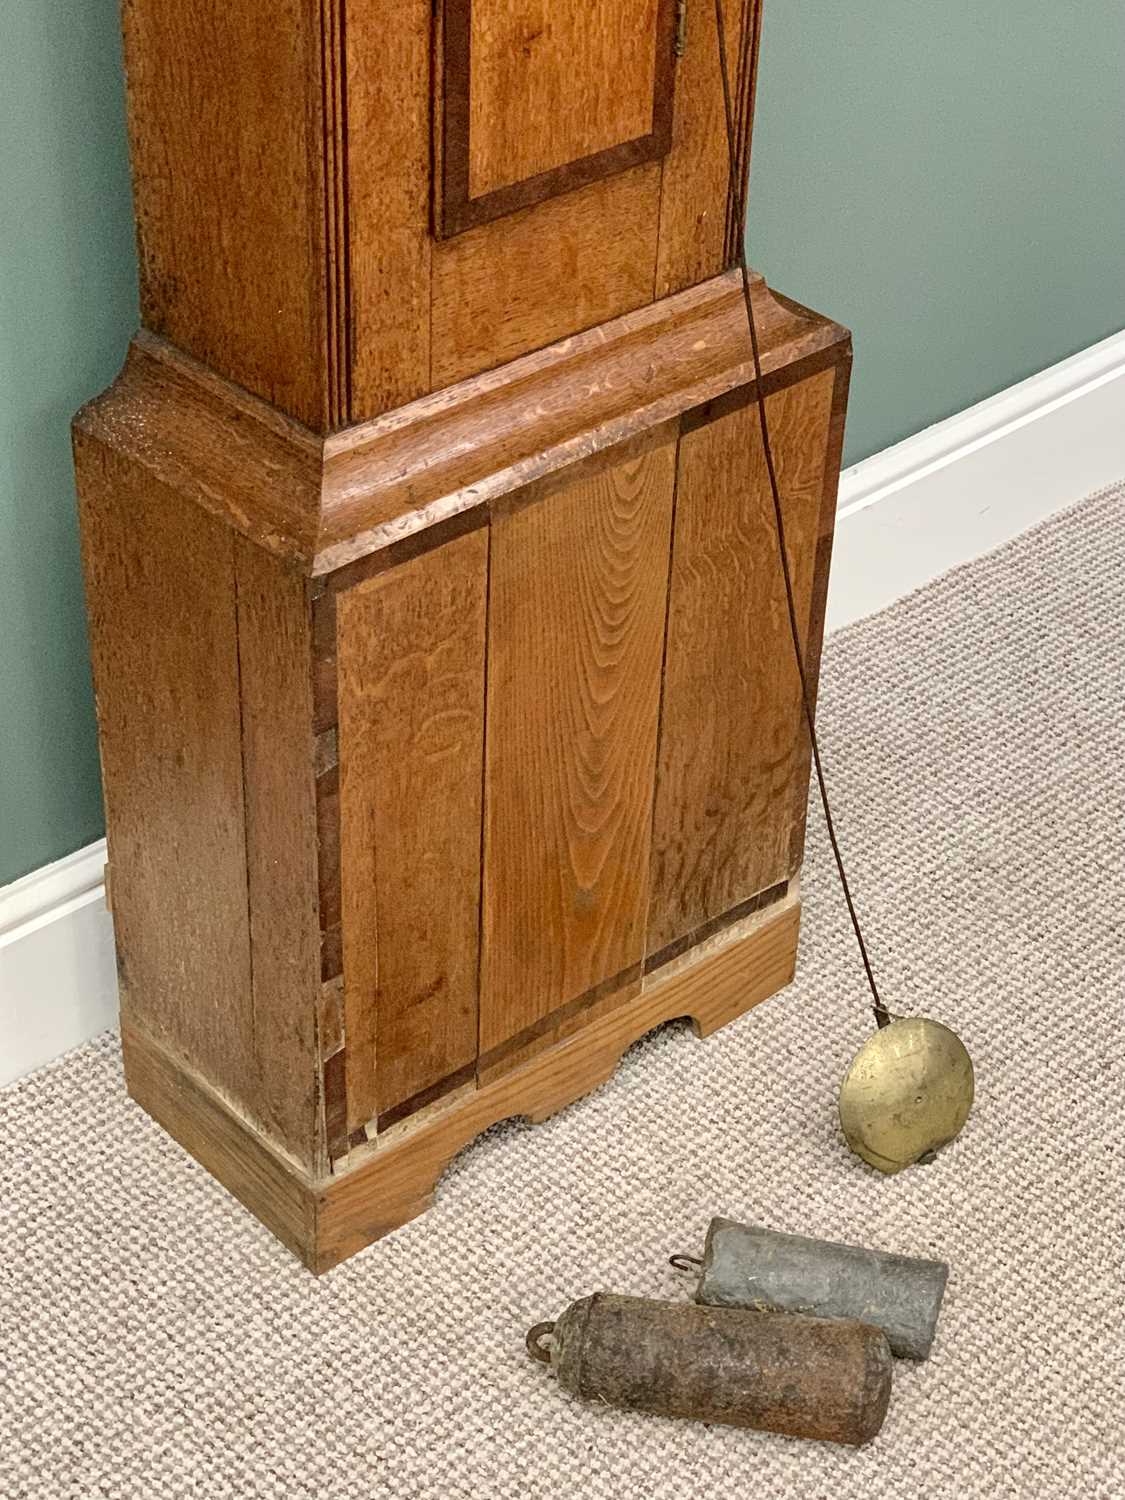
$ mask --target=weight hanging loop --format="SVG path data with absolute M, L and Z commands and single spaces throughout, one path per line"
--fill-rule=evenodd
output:
M 685 1254 L 674 1254 L 669 1259 L 669 1264 L 678 1271 L 695 1272 L 703 1266 L 703 1259 Z
M 554 1321 L 546 1321 L 533 1326 L 529 1331 L 526 1338 L 527 1350 L 532 1359 L 545 1364 L 551 1364 L 551 1352 L 541 1341 L 554 1333 L 556 1325 Z

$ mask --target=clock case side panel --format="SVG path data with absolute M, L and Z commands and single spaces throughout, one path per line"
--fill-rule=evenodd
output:
M 247 539 L 114 442 L 115 424 L 101 425 L 95 403 L 75 421 L 75 454 L 84 568 L 106 812 L 109 874 L 129 1083 L 133 1043 L 156 1048 L 179 1077 L 200 1082 L 292 1168 L 314 1174 L 327 1166 L 317 1031 L 319 982 L 309 586 L 300 569 Z
M 346 269 L 346 248 L 331 204 L 333 179 L 339 180 L 338 121 L 332 118 L 341 0 L 197 0 L 186 6 L 171 0 L 123 0 L 123 19 L 128 113 L 139 259 L 142 322 L 222 375 L 318 431 L 344 418 L 344 371 L 337 315 Z

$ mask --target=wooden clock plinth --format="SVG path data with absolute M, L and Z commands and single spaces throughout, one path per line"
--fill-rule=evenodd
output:
M 793 976 L 808 770 L 738 276 L 729 273 L 716 96 L 703 24 L 676 65 L 665 54 L 674 6 L 609 4 L 641 83 L 573 126 L 586 155 L 559 164 L 521 137 L 481 145 L 481 101 L 523 98 L 506 50 L 526 30 L 536 90 L 556 63 L 536 53 L 529 4 L 403 5 L 377 36 L 400 49 L 402 101 L 373 96 L 361 39 L 383 7 L 349 7 L 347 45 L 322 5 L 311 78 L 299 51 L 276 58 L 277 20 L 216 6 L 208 26 L 238 31 L 239 61 L 178 38 L 156 24 L 163 0 L 134 0 L 126 18 L 146 323 L 116 384 L 75 419 L 75 445 L 106 801 L 127 1081 L 134 1096 L 315 1270 L 324 1270 L 422 1210 L 449 1158 L 490 1123 L 514 1114 L 540 1119 L 607 1078 L 627 1046 L 658 1023 L 687 1015 L 704 1035 L 782 987 Z M 850 355 L 846 332 L 755 283 L 754 296 L 800 621 L 814 678 L 819 655 Z M 307 230 L 328 274 L 299 280 L 267 235 L 277 199 L 261 196 L 259 243 L 226 174 L 213 171 L 235 129 L 246 189 L 290 172 L 285 131 L 323 132 L 324 156 L 309 156 Z M 400 133 L 434 106 L 436 151 L 420 197 L 421 145 L 379 184 L 389 218 L 369 217 L 356 145 L 377 116 Z M 324 106 L 296 119 L 261 106 L 282 134 L 268 137 L 247 104 L 262 68 L 284 92 L 284 62 Z M 514 280 L 508 317 L 488 324 L 498 282 L 561 252 L 576 274 L 539 294 Z M 620 279 L 620 248 L 583 247 L 589 225 L 640 243 L 648 277 Z M 554 44 L 604 69 L 606 36 L 586 37 L 566 6 Z M 238 322 L 231 290 L 248 277 L 276 320 Z M 194 133 L 170 118 L 192 90 L 202 96 Z M 189 243 L 169 233 L 196 183 Z M 475 266 L 443 313 L 451 267 Z M 654 218 L 631 218 L 655 183 Z M 757 24 L 753 8 L 734 5 L 738 26 Z M 222 243 L 226 269 L 200 255 Z M 749 79 L 739 114 L 749 138 Z M 427 296 L 400 300 L 422 275 Z M 681 208 L 701 202 L 690 234 Z

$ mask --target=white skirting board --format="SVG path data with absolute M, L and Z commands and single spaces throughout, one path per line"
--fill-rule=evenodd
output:
M 987 553 L 1092 492 L 1125 477 L 1125 335 L 1125 330 L 859 463 L 842 474 L 826 628 L 831 631 L 876 612 L 956 566 Z
M 844 472 L 826 628 L 834 630 L 879 610 L 952 567 L 986 553 L 1087 494 L 1125 476 L 1125 335 L 1123 331 L 1023 382 L 856 465 Z M 104 840 L 0 890 L 0 1085 L 10 1082 L 116 1023 L 116 984 L 112 933 L 102 885 L 105 845 Z
M 105 904 L 103 874 L 107 851 L 104 839 L 0 889 L 0 1087 L 116 1024 L 117 1012 L 116 967 L 111 923 Z

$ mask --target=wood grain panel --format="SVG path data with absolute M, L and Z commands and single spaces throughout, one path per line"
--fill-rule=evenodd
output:
M 477 1078 L 481 1085 L 508 1073 L 528 1060 L 618 1009 L 641 992 L 643 977 L 640 964 L 634 964 L 631 968 L 567 1003 L 489 1052 L 482 1053 L 477 1063 Z
M 123 1018 L 132 1018 L 260 1122 L 263 1114 L 255 1046 L 248 912 L 233 538 L 229 529 L 82 433 L 76 435 L 85 574 L 104 782 Z
M 306 0 L 126 0 L 124 22 L 143 321 L 220 372 L 316 429 L 327 425 L 330 407 L 326 321 L 330 269 L 324 210 L 325 124 L 320 100 L 323 38 L 319 7 Z
M 798 681 L 789 637 L 772 510 L 755 407 L 741 391 L 685 425 L 680 454 L 653 848 L 653 883 L 648 945 L 652 953 L 788 876 L 795 782 L 803 770 L 803 738 Z M 785 509 L 788 548 L 800 620 L 807 623 L 824 481 L 826 443 L 835 373 L 827 370 L 768 398 L 767 408 Z
M 814 713 L 816 709 L 828 590 L 834 537 L 851 365 L 850 355 L 836 366 L 824 476 L 809 617 L 804 637 L 806 669 Z M 790 871 L 795 874 L 800 868 L 804 854 L 808 806 L 808 780 L 811 768 L 811 744 L 805 736 L 794 791 L 793 825 L 790 848 Z
M 352 1132 L 476 1061 L 487 534 L 478 530 L 345 593 L 338 600 L 339 731 L 348 1128 Z
M 430 390 L 430 252 L 431 138 L 430 91 L 432 0 L 398 0 L 393 4 L 349 7 L 346 40 L 348 71 L 347 114 L 349 215 L 349 269 L 353 339 L 350 419 L 356 423 L 405 404 Z
M 660 166 L 647 165 L 477 228 L 434 246 L 433 263 L 432 384 L 436 390 L 652 301 L 660 205 Z
M 714 275 L 732 262 L 735 237 L 743 228 L 732 224 L 728 207 L 729 151 L 719 64 L 714 6 L 706 1 L 691 6 L 677 82 L 671 148 L 664 162 L 656 296 L 668 296 Z M 726 0 L 727 46 L 732 68 L 742 54 L 741 40 L 744 29 L 760 26 L 761 0 Z M 736 105 L 740 178 L 748 171 L 754 87 L 753 78 L 733 78 Z
M 532 502 L 493 521 L 489 652 L 485 862 L 480 1047 L 486 1054 L 560 1006 L 642 959 L 653 778 L 675 461 L 675 437 L 665 428 L 617 452 L 614 464 L 600 464 L 532 497 Z
M 235 537 L 248 888 L 252 949 L 252 1025 L 256 1063 L 263 1081 L 259 1108 L 266 1131 L 314 1171 L 324 1167 L 324 1140 L 319 1118 L 317 1013 L 320 990 L 317 841 L 313 759 L 310 616 L 305 581 L 299 572 L 242 538 Z
M 613 0 L 592 6 L 564 6 L 553 0 L 526 0 L 517 6 L 506 0 L 457 0 L 447 11 L 448 36 L 456 29 L 450 11 L 466 10 L 469 23 L 469 195 L 474 198 L 650 133 L 654 118 L 657 0 Z

